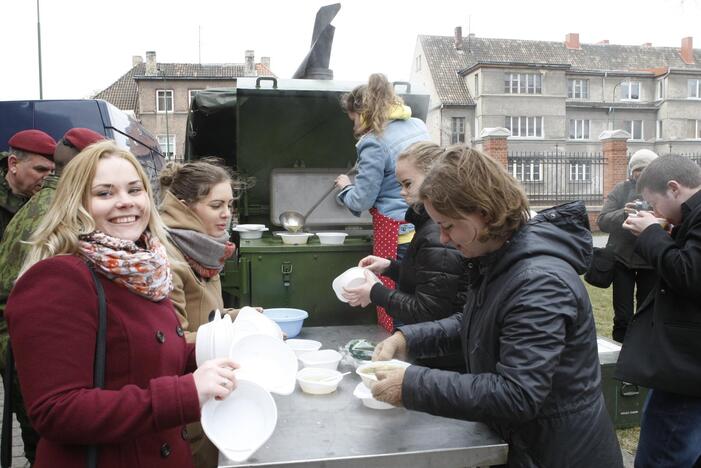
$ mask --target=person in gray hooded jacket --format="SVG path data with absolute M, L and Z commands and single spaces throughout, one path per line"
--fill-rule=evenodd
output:
M 461 349 L 468 372 L 462 373 L 443 371 L 412 365 L 405 369 L 377 373 L 379 381 L 371 388 L 375 399 L 440 416 L 484 422 L 509 443 L 509 467 L 622 467 L 621 451 L 602 397 L 595 325 L 588 295 L 579 277 L 585 270 L 592 255 L 592 240 L 584 204 L 579 201 L 542 211 L 529 222 L 527 198 L 518 182 L 496 161 L 478 151 L 462 146 L 453 146 L 435 162 L 419 193 L 431 218 L 441 227 L 441 241 L 450 242 L 467 258 L 471 267 L 470 294 L 463 312 L 439 321 L 399 327 L 398 331 L 375 347 L 374 359 L 438 356 Z

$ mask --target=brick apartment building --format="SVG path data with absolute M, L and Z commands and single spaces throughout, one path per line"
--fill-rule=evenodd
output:
M 141 56 L 133 56 L 132 68 L 106 89 L 96 94 L 94 98 L 106 100 L 122 110 L 132 113 L 158 140 L 164 155 L 174 159 L 181 159 L 184 153 L 185 145 L 187 116 L 192 98 L 198 91 L 209 88 L 236 87 L 237 77 L 266 76 L 275 76 L 270 69 L 270 57 L 261 57 L 259 64 L 255 62 L 254 51 L 247 50 L 244 63 L 234 64 L 159 63 L 156 59 L 156 51 L 147 51 L 145 63 Z

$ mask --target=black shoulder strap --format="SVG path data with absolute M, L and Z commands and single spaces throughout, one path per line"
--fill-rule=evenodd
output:
M 98 300 L 98 325 L 95 356 L 93 384 L 94 388 L 104 388 L 105 374 L 106 346 L 107 316 L 106 318 L 106 302 L 103 288 L 91 263 L 87 263 L 95 284 Z M 88 468 L 97 468 L 98 449 L 96 445 L 88 446 L 87 463 Z
M 8 343 L 6 357 L 6 364 L 3 377 L 4 383 L 4 401 L 2 427 L 0 446 L 0 466 L 3 468 L 10 468 L 12 459 L 12 391 L 13 387 L 12 382 L 14 371 L 14 361 L 11 346 L 8 338 Z

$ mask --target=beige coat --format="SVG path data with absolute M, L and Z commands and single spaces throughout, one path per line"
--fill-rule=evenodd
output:
M 209 313 L 215 309 L 224 310 L 220 279 L 218 275 L 210 279 L 200 278 L 192 269 L 185 260 L 181 253 L 177 258 L 172 258 L 171 263 L 174 288 L 170 297 L 186 336 L 187 342 L 195 342 L 197 329 L 202 324 L 207 322 Z M 186 205 L 169 192 L 166 192 L 161 207 L 161 217 L 168 228 L 195 230 L 204 234 L 205 229 L 198 216 Z M 216 467 L 218 462 L 218 450 L 205 436 L 199 423 L 188 424 L 186 437 L 190 442 L 196 468 L 205 468 Z

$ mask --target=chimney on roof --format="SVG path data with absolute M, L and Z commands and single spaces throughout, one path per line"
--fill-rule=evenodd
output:
M 139 55 L 135 55 L 133 56 L 132 57 L 132 67 L 134 67 L 143 63 L 143 58 Z
M 455 49 L 459 51 L 463 50 L 463 41 L 462 30 L 461 26 L 456 26 L 454 32 L 454 45 Z
M 566 36 L 565 44 L 567 49 L 581 49 L 580 44 L 579 38 L 579 34 L 577 33 L 568 33 Z
M 607 39 L 603 39 L 605 40 L 602 40 L 596 43 L 596 44 L 601 45 L 605 45 L 609 44 L 609 40 Z
M 263 56 L 259 59 L 261 60 L 261 64 L 269 70 L 270 70 L 270 57 L 267 57 Z
M 256 76 L 256 72 L 254 60 L 254 50 L 245 50 L 245 55 L 244 76 Z
M 156 51 L 146 51 L 146 59 L 145 76 L 156 76 L 158 72 L 157 68 L 156 55 Z
M 652 43 L 651 42 L 647 42 L 642 44 L 642 47 L 652 47 Z
M 693 45 L 693 37 L 690 36 L 682 38 L 681 50 L 680 53 L 681 57 L 685 64 L 695 64 Z

